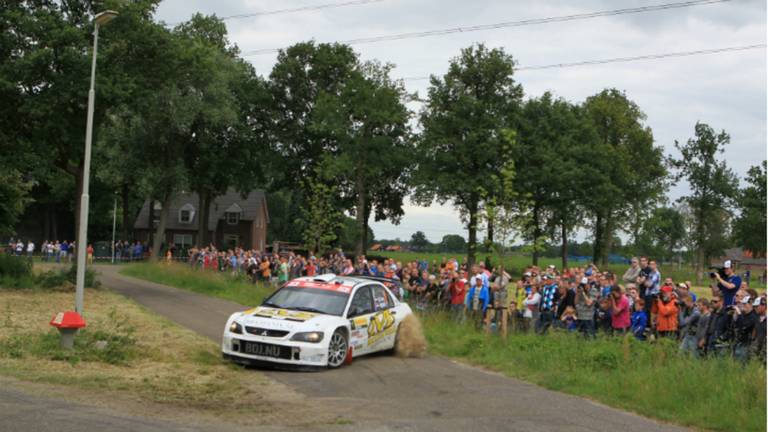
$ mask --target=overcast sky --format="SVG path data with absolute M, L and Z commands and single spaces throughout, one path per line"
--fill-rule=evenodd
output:
M 577 103 L 605 88 L 614 87 L 624 91 L 646 114 L 657 144 L 674 155 L 674 140 L 684 141 L 691 137 L 696 121 L 706 122 L 716 129 L 725 129 L 732 137 L 725 153 L 728 163 L 741 178 L 749 167 L 766 159 L 766 49 L 762 48 L 744 51 L 643 61 L 517 72 L 515 77 L 523 86 L 527 97 L 539 97 L 545 90 Z M 557 64 L 588 60 L 760 44 L 766 43 L 766 2 L 762 0 L 735 0 L 729 2 L 678 9 L 549 24 L 462 33 L 433 37 L 353 45 L 363 60 L 376 59 L 395 64 L 394 77 L 416 77 L 444 73 L 451 58 L 456 56 L 460 49 L 480 41 L 491 47 L 503 47 L 522 66 Z M 487 24 L 675 2 L 681 0 L 642 1 L 628 0 L 530 1 L 385 0 L 361 5 L 295 13 L 226 20 L 230 39 L 245 53 L 253 50 L 284 47 L 307 39 L 328 42 L 400 33 Z M 159 7 L 157 19 L 172 23 L 188 19 L 195 12 L 225 16 L 346 1 L 342 0 L 289 0 L 285 1 L 243 0 L 165 0 Z M 425 208 L 408 205 L 400 226 L 380 222 L 372 224 L 376 238 L 409 238 L 417 229 L 425 232 L 430 241 L 437 242 L 447 233 L 467 234 L 456 211 L 449 205 Z M 260 74 L 267 76 L 276 60 L 276 54 L 246 56 Z M 427 80 L 410 80 L 405 83 L 408 90 L 426 96 Z M 673 199 L 685 194 L 688 186 L 682 183 L 669 192 Z M 522 168 L 518 175 L 536 175 Z

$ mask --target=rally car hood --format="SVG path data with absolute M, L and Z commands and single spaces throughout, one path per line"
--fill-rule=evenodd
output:
M 256 308 L 243 312 L 237 321 L 243 325 L 264 328 L 292 331 L 309 329 L 314 330 L 322 327 L 327 323 L 341 319 L 337 316 L 286 309 L 281 309 L 261 306 Z

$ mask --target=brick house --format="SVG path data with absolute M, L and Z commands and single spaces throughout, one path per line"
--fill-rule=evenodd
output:
M 230 189 L 227 193 L 216 198 L 211 203 L 208 225 L 209 237 L 218 248 L 230 248 L 241 246 L 247 249 L 264 250 L 267 245 L 266 235 L 269 218 L 265 193 L 260 190 L 251 191 L 245 198 L 239 193 Z M 193 193 L 181 193 L 171 201 L 165 235 L 164 244 L 172 243 L 181 249 L 185 249 L 198 243 L 198 218 L 201 214 L 198 195 Z M 159 221 L 160 203 L 155 201 L 154 207 L 150 213 L 150 202 L 146 200 L 134 223 L 135 238 L 150 243 Z

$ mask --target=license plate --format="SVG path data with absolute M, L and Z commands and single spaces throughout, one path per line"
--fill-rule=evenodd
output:
M 291 359 L 291 348 L 283 346 L 256 342 L 242 341 L 241 344 L 241 350 L 243 353 L 257 356 L 277 358 L 287 359 Z

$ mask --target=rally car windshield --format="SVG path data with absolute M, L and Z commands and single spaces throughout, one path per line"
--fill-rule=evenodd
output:
M 341 292 L 329 290 L 310 288 L 302 288 L 286 286 L 276 292 L 271 296 L 265 300 L 262 306 L 295 310 L 341 316 L 343 314 L 349 295 L 349 294 Z

